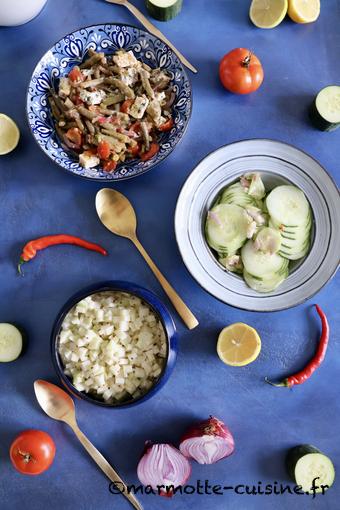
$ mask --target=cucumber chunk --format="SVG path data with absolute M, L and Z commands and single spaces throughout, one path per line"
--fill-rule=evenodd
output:
M 146 6 L 149 13 L 153 18 L 162 21 L 168 21 L 172 19 L 179 14 L 182 8 L 182 0 L 146 0 Z
M 247 272 L 256 277 L 261 278 L 271 277 L 271 275 L 282 274 L 288 267 L 288 260 L 275 253 L 272 254 L 259 251 L 254 247 L 254 242 L 250 240 L 243 246 L 241 253 L 243 263 Z
M 319 130 L 326 131 L 332 131 L 340 127 L 340 86 L 327 86 L 318 93 L 310 108 L 310 118 L 313 123 Z
M 315 480 L 315 486 L 317 486 L 316 493 L 320 493 L 332 486 L 335 478 L 335 470 L 332 461 L 318 449 L 313 446 L 307 444 L 303 444 L 292 448 L 288 452 L 286 458 L 286 464 L 287 470 L 290 476 L 296 483 L 296 484 L 301 486 L 303 491 L 310 492 L 313 485 L 313 480 Z
M 244 209 L 236 205 L 226 204 L 218 204 L 209 211 L 206 223 L 206 239 L 210 247 L 219 252 L 222 256 L 234 254 L 244 243 L 246 241 L 249 221 Z
M 7 323 L 0 323 L 0 362 L 10 362 L 16 360 L 20 355 L 22 351 L 23 345 L 23 338 L 21 333 L 18 328 L 11 324 Z

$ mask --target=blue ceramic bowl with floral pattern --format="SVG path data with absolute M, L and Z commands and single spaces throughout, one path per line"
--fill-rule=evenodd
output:
M 151 34 L 136 27 L 117 23 L 96 25 L 82 28 L 66 36 L 55 44 L 41 59 L 34 70 L 28 89 L 27 100 L 27 112 L 29 124 L 34 137 L 43 151 L 57 164 L 72 174 L 85 178 L 98 181 L 114 181 L 131 178 L 146 172 L 166 158 L 173 150 L 184 134 L 190 118 L 192 106 L 192 95 L 190 81 L 180 61 L 173 51 L 162 41 Z M 56 133 L 47 98 L 51 88 L 57 90 L 60 77 L 67 75 L 73 66 L 78 65 L 86 58 L 89 49 L 100 51 L 110 54 L 122 48 L 128 51 L 132 50 L 137 58 L 154 68 L 159 66 L 170 74 L 175 95 L 175 99 L 172 109 L 174 121 L 174 126 L 170 132 L 160 134 L 159 140 L 160 150 L 158 154 L 149 161 L 133 160 L 126 163 L 121 163 L 113 173 L 107 173 L 98 168 L 86 169 L 80 166 L 75 155 L 68 151 L 62 146 Z

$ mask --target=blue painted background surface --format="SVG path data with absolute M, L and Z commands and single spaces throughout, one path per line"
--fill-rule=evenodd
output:
M 313 300 L 295 309 L 269 315 L 245 312 L 224 305 L 206 293 L 191 279 L 182 262 L 174 239 L 173 218 L 176 199 L 183 183 L 198 161 L 211 151 L 226 143 L 246 138 L 267 137 L 294 144 L 319 160 L 339 183 L 339 151 L 340 131 L 328 134 L 316 131 L 309 124 L 306 111 L 313 96 L 324 85 L 340 82 L 340 0 L 322 1 L 322 13 L 316 24 L 301 26 L 285 20 L 276 30 L 258 30 L 248 22 L 249 0 L 184 0 L 183 12 L 174 20 L 159 26 L 169 38 L 199 69 L 199 75 L 191 76 L 195 107 L 186 137 L 168 160 L 146 175 L 116 186 L 131 199 L 138 213 L 140 238 L 174 286 L 190 305 L 200 320 L 200 327 L 189 333 L 175 315 L 180 337 L 180 352 L 177 365 L 169 382 L 157 396 L 141 406 L 121 411 L 99 409 L 83 402 L 77 403 L 77 414 L 80 426 L 129 483 L 137 483 L 136 466 L 145 439 L 177 442 L 185 427 L 193 421 L 214 414 L 226 422 L 234 434 L 237 449 L 233 457 L 207 468 L 193 463 L 192 481 L 209 479 L 211 483 L 227 485 L 288 482 L 283 463 L 286 448 L 306 441 L 316 445 L 333 459 L 336 467 L 340 467 L 339 332 L 339 276 L 335 277 Z M 32 22 L 19 28 L 0 28 L 0 111 L 12 116 L 20 127 L 22 138 L 17 151 L 0 159 L 0 321 L 21 323 L 29 333 L 28 352 L 15 363 L 0 366 L 0 505 L 2 510 L 24 507 L 30 510 L 85 510 L 128 509 L 129 505 L 123 498 L 109 493 L 107 480 L 86 455 L 69 429 L 45 416 L 38 407 L 33 392 L 33 380 L 41 377 L 57 383 L 50 358 L 49 337 L 52 324 L 59 309 L 72 294 L 83 287 L 103 279 L 126 279 L 151 289 L 168 303 L 155 279 L 128 241 L 114 237 L 99 224 L 94 207 L 94 197 L 100 185 L 69 176 L 51 162 L 39 149 L 30 135 L 25 118 L 25 94 L 30 75 L 40 56 L 61 36 L 84 25 L 113 21 L 136 23 L 127 11 L 99 0 L 49 0 L 45 10 Z M 328 493 L 313 500 L 308 496 L 271 496 L 237 495 L 229 492 L 224 496 L 177 496 L 170 501 L 149 495 L 140 498 L 146 509 L 185 510 L 189 508 L 223 510 L 339 508 L 340 484 L 338 480 Z M 24 477 L 13 471 L 8 458 L 8 448 L 16 433 L 26 428 L 40 428 L 52 434 L 57 446 L 56 459 L 51 469 L 40 477 Z M 230 96 L 220 85 L 217 76 L 218 61 L 225 53 L 238 45 L 250 48 L 261 58 L 265 71 L 265 81 L 258 93 L 245 97 Z M 262 352 L 257 361 L 245 368 L 225 367 L 218 359 L 215 351 L 217 335 L 223 326 L 242 320 L 257 328 L 262 338 Z M 280 377 L 302 367 L 314 352 L 319 333 L 319 323 L 311 304 L 317 301 L 328 314 L 332 332 L 328 353 L 323 365 L 310 381 L 292 391 L 272 388 L 264 384 L 263 376 Z M 27 266 L 24 279 L 17 276 L 15 264 L 23 244 L 29 239 L 55 232 L 72 233 L 102 243 L 110 252 L 108 259 L 73 247 L 55 247 L 41 254 Z M 144 10 L 142 0 L 134 2 Z

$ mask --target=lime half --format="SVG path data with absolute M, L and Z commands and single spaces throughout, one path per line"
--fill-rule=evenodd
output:
M 19 141 L 20 136 L 20 132 L 15 122 L 11 118 L 4 114 L 0 113 L 0 155 L 4 155 L 9 153 L 15 149 Z

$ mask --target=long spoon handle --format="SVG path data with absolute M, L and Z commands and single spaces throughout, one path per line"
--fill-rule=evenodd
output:
M 148 31 L 157 37 L 165 42 L 174 52 L 186 67 L 190 69 L 193 73 L 197 73 L 197 70 L 180 52 L 166 37 L 162 32 L 158 29 L 143 15 L 141 11 L 128 1 L 122 2 L 120 0 L 119 4 L 125 6 L 140 22 Z M 112 3 L 118 3 L 113 0 L 106 0 L 107 2 Z
M 196 318 L 187 306 L 167 280 L 163 275 L 146 251 L 140 242 L 137 238 L 133 238 L 132 241 L 135 245 L 143 257 L 158 280 L 167 295 L 180 316 L 188 328 L 191 329 L 195 328 L 199 323 Z
M 118 488 L 125 497 L 126 497 L 136 510 L 143 510 L 143 508 L 133 494 L 128 492 L 126 484 L 124 482 L 117 473 L 103 456 L 89 440 L 83 433 L 76 424 L 69 424 L 74 432 L 81 443 L 88 453 L 96 463 L 111 481 L 115 483 L 119 482 L 120 486 Z

